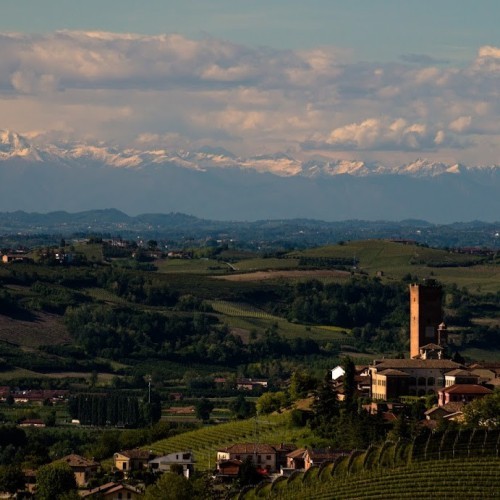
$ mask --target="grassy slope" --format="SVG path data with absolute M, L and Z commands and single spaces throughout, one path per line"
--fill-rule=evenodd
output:
M 436 262 L 463 263 L 476 258 L 468 255 L 450 253 L 444 250 L 428 248 L 412 245 L 407 245 L 381 240 L 364 240 L 339 245 L 316 248 L 289 254 L 293 257 L 305 256 L 310 257 L 339 257 L 359 260 L 358 268 L 373 276 L 379 271 L 383 271 L 385 279 L 400 279 L 409 273 L 413 276 L 417 275 L 421 278 L 428 277 L 432 272 L 435 278 L 444 283 L 455 283 L 460 287 L 467 286 L 472 291 L 478 290 L 495 292 L 500 290 L 500 266 L 488 265 L 479 265 L 468 267 L 428 267 L 425 263 L 430 262 Z M 410 261 L 419 261 L 424 263 L 412 264 Z

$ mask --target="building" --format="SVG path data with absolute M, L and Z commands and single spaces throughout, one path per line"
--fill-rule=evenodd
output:
M 98 471 L 100 467 L 99 463 L 93 460 L 89 460 L 79 455 L 74 454 L 70 454 L 57 461 L 60 462 L 64 462 L 68 464 L 74 473 L 77 486 L 85 486 L 91 478 L 95 476 Z
M 153 454 L 150 451 L 138 449 L 132 449 L 118 452 L 114 454 L 114 466 L 118 471 L 123 471 L 126 476 L 131 471 L 141 470 L 146 469 L 150 460 L 154 458 Z
M 326 462 L 333 462 L 339 457 L 348 455 L 352 452 L 343 450 L 321 449 L 306 449 L 304 456 L 304 468 L 306 471 L 310 468 L 314 466 L 319 466 Z
M 426 284 L 410 284 L 410 357 L 413 358 L 420 356 L 420 347 L 430 343 L 432 343 L 442 346 L 446 345 L 447 338 L 440 338 L 438 327 L 442 324 L 443 319 L 442 306 L 442 288 L 430 279 Z
M 483 386 L 472 384 L 457 384 L 441 389 L 438 393 L 438 406 L 443 406 L 452 402 L 461 402 L 466 403 L 493 393 L 493 391 Z
M 276 449 L 272 446 L 267 444 L 245 443 L 235 444 L 218 450 L 217 455 L 217 463 L 220 463 L 234 460 L 244 462 L 249 456 L 254 464 L 258 469 L 263 469 L 269 472 L 273 472 L 277 470 L 277 454 Z
M 461 369 L 457 369 L 446 373 L 445 378 L 445 387 L 449 387 L 453 385 L 460 384 L 478 384 L 479 376 L 471 373 L 470 371 Z
M 84 492 L 80 493 L 81 498 L 96 500 L 140 500 L 143 496 L 142 491 L 137 488 L 130 485 L 114 482 L 110 482 L 103 485 Z
M 459 364 L 447 359 L 386 359 L 375 362 L 369 367 L 371 380 L 371 398 L 377 400 L 384 400 L 395 399 L 406 395 L 421 396 L 435 394 L 445 386 L 445 373 L 462 368 Z
M 173 465 L 180 465 L 183 470 L 183 475 L 188 479 L 194 472 L 194 467 L 195 461 L 193 453 L 190 451 L 181 451 L 172 453 L 152 459 L 148 463 L 149 468 L 154 472 L 170 472 Z

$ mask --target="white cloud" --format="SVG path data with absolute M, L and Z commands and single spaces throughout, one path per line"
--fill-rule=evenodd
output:
M 481 141 L 500 145 L 497 122 L 500 109 L 498 78 L 500 68 L 500 48 L 485 45 L 478 50 L 477 57 L 464 67 L 453 67 L 420 54 L 398 62 L 379 64 L 349 61 L 350 53 L 331 47 L 320 47 L 305 51 L 279 50 L 249 47 L 211 38 L 192 40 L 174 33 L 154 36 L 98 32 L 62 31 L 44 35 L 0 34 L 0 105 L 1 127 L 23 131 L 63 130 L 79 138 L 88 136 L 147 144 L 158 140 L 174 144 L 187 144 L 200 141 L 258 153 L 261 148 L 322 147 L 337 151 L 364 151 L 407 152 L 456 150 L 457 160 L 466 155 L 480 159 L 486 150 L 479 147 Z M 488 158 L 500 157 L 498 149 L 489 147 Z

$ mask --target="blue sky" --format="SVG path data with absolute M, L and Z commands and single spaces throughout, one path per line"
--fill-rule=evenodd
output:
M 500 45 L 500 31 L 497 26 L 500 15 L 500 3 L 496 0 L 313 0 L 306 2 L 302 0 L 148 0 L 141 2 L 137 0 L 8 0 L 2 3 L 2 14 L 0 18 L 0 30 L 41 33 L 62 29 L 79 30 L 98 30 L 147 34 L 180 33 L 192 38 L 199 38 L 208 35 L 248 45 L 263 45 L 284 49 L 309 48 L 324 45 L 331 45 L 353 49 L 358 60 L 390 60 L 407 53 L 423 53 L 453 60 L 459 60 L 472 55 L 480 45 Z
M 12 129 L 43 141 L 52 138 L 100 140 L 146 147 L 188 148 L 206 144 L 221 146 L 242 154 L 287 150 L 299 155 L 319 154 L 352 159 L 375 159 L 390 162 L 410 161 L 419 155 L 442 161 L 500 164 L 498 123 L 500 78 L 500 2 L 496 0 L 348 0 L 266 0 L 188 0 L 178 1 L 152 0 L 11 0 L 2 2 L 0 21 L 0 129 Z

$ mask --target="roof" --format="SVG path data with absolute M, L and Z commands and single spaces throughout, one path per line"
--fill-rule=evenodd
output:
M 308 448 L 307 452 L 309 456 L 312 460 L 332 460 L 338 457 L 338 456 L 342 456 L 349 455 L 352 451 L 340 450 L 327 449 L 323 449 L 309 450 Z
M 221 452 L 233 454 L 251 454 L 255 453 L 262 454 L 276 454 L 275 448 L 270 445 L 266 444 L 244 443 L 239 443 L 217 450 Z
M 446 373 L 446 376 L 468 376 L 478 378 L 470 372 L 466 370 L 460 369 L 456 369 Z
M 451 394 L 484 394 L 484 395 L 488 394 L 492 394 L 493 392 L 492 390 L 480 385 L 474 384 L 454 384 L 454 385 L 444 388 L 439 391 L 440 392 Z
M 307 449 L 304 448 L 300 448 L 291 452 L 286 455 L 287 457 L 292 459 L 297 458 L 302 458 Z
M 400 370 L 392 369 L 384 369 L 386 370 L 376 372 L 378 375 L 391 376 L 403 376 L 407 377 L 410 375 Z
M 461 410 L 465 404 L 466 403 L 459 401 L 461 402 L 449 402 L 445 404 L 441 407 L 450 413 L 455 413 Z
M 81 494 L 82 498 L 90 497 L 99 493 L 106 494 L 118 492 L 121 490 L 127 490 L 139 494 L 143 493 L 140 490 L 128 484 L 118 483 L 114 482 L 110 482 L 105 484 L 87 491 Z
M 429 343 L 429 344 L 424 345 L 419 348 L 422 349 L 429 349 L 438 350 L 442 350 L 445 349 L 441 346 L 437 344 L 433 343 Z
M 288 453 L 293 451 L 297 449 L 297 446 L 293 444 L 289 443 L 281 443 L 277 445 L 272 445 L 276 452 L 281 452 L 281 453 L 285 452 Z
M 449 410 L 448 410 L 442 406 L 433 406 L 433 407 L 425 411 L 424 413 L 427 417 L 428 414 L 429 416 L 436 412 L 442 412 L 449 413 Z
M 76 454 L 70 454 L 57 461 L 60 462 L 65 462 L 72 467 L 96 467 L 100 465 L 98 462 L 91 460 L 86 459 L 86 458 Z
M 119 451 L 117 454 L 124 456 L 131 459 L 144 459 L 148 460 L 151 458 L 152 454 L 151 452 L 147 450 L 137 449 L 131 449 L 133 450 L 129 450 Z
M 377 370 L 393 368 L 392 369 L 410 368 L 447 369 L 457 369 L 463 366 L 450 360 L 444 359 L 383 359 L 385 360 L 375 361 L 374 363 Z

